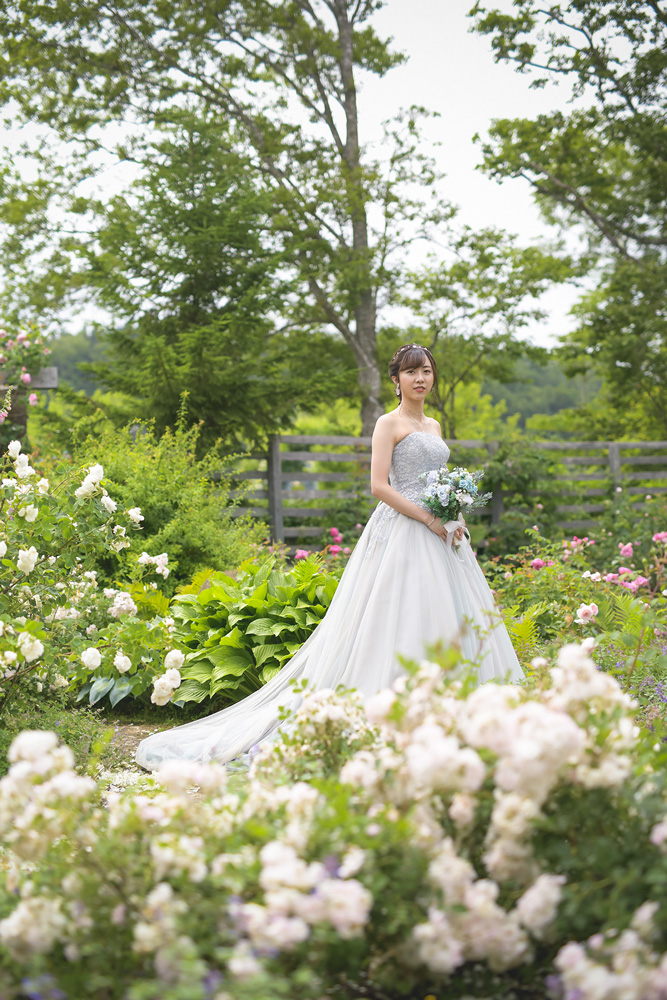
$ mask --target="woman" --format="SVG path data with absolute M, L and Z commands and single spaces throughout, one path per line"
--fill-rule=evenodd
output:
M 372 439 L 371 489 L 380 500 L 349 560 L 327 614 L 303 646 L 270 682 L 235 706 L 172 730 L 153 734 L 141 743 L 136 758 L 143 767 L 154 769 L 167 759 L 231 761 L 278 732 L 279 707 L 296 707 L 301 698 L 292 689 L 292 681 L 304 678 L 315 688 L 351 687 L 368 697 L 388 686 L 403 672 L 397 654 L 419 660 L 428 645 L 440 641 L 447 645 L 459 643 L 465 656 L 476 661 L 480 683 L 497 678 L 519 680 L 523 675 L 508 635 L 495 610 L 493 597 L 461 526 L 450 536 L 444 527 L 420 502 L 425 486 L 422 474 L 446 464 L 449 454 L 437 421 L 424 415 L 424 403 L 436 380 L 436 367 L 429 350 L 414 344 L 401 346 L 388 367 L 400 405 L 378 419 Z

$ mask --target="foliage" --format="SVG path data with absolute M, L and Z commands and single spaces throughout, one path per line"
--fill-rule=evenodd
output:
M 165 705 L 178 685 L 181 654 L 171 649 L 166 600 L 146 578 L 155 572 L 165 579 L 169 573 L 167 555 L 131 557 L 130 534 L 139 531 L 143 516 L 139 508 L 120 505 L 106 490 L 103 467 L 97 463 L 82 469 L 66 464 L 56 468 L 52 483 L 38 474 L 16 440 L 0 461 L 2 526 L 0 533 L 0 714 L 17 713 L 39 693 L 46 702 L 56 690 L 69 687 L 94 704 L 107 696 L 112 705 L 130 694 L 137 698 L 153 686 L 152 701 Z M 130 581 L 130 591 L 99 587 L 94 566 L 104 559 L 129 568 L 117 572 Z M 156 697 L 155 686 L 160 681 L 162 690 Z M 171 683 L 162 681 L 165 669 Z M 146 618 L 137 616 L 141 606 Z
M 534 119 L 498 120 L 493 126 L 490 139 L 483 144 L 486 170 L 494 177 L 523 177 L 530 182 L 548 220 L 582 227 L 588 241 L 588 263 L 597 267 L 600 283 L 582 298 L 576 311 L 580 327 L 565 339 L 564 354 L 574 372 L 592 365 L 612 389 L 608 396 L 617 419 L 623 419 L 628 399 L 642 407 L 648 436 L 665 437 L 667 351 L 664 330 L 664 297 L 667 284 L 666 229 L 664 206 L 666 111 L 667 23 L 658 3 L 583 0 L 578 4 L 543 6 L 533 0 L 514 0 L 512 13 L 477 3 L 472 12 L 477 30 L 491 37 L 496 59 L 514 63 L 519 71 L 532 73 L 534 88 L 556 81 L 569 85 L 576 101 L 571 111 L 546 113 Z
M 8 997 L 19 996 L 32 980 L 42 990 L 112 1000 L 205 1000 L 206 996 L 240 1000 L 362 994 L 374 1000 L 433 995 L 448 1000 L 465 995 L 511 997 L 536 987 L 550 971 L 549 990 L 577 991 L 581 1000 L 598 999 L 601 976 L 627 1000 L 657 995 L 667 938 L 666 917 L 653 902 L 667 874 L 665 751 L 637 735 L 629 700 L 578 646 L 564 647 L 544 683 L 534 689 L 490 684 L 478 688 L 452 652 L 439 664 L 408 665 L 408 678 L 363 706 L 350 693 L 314 692 L 304 698 L 285 737 L 257 757 L 246 786 L 230 793 L 224 767 L 174 761 L 159 773 L 154 787 L 108 796 L 105 785 L 73 773 L 71 754 L 49 733 L 21 734 L 11 746 L 12 771 L 0 784 L 0 831 L 8 853 L 0 881 L 0 967 Z
M 175 622 L 174 637 L 187 652 L 178 698 L 179 702 L 201 702 L 221 694 L 228 702 L 238 701 L 270 680 L 301 646 L 322 619 L 336 589 L 337 579 L 323 571 L 320 559 L 313 557 L 299 561 L 289 573 L 277 567 L 271 557 L 262 562 L 250 561 L 241 564 L 235 578 L 217 573 L 197 595 L 183 595 L 174 599 L 170 610 Z
M 504 381 L 487 376 L 482 383 L 482 392 L 488 393 L 494 403 L 505 402 L 508 415 L 519 414 L 518 427 L 543 432 L 548 428 L 553 436 L 562 436 L 570 429 L 562 412 L 581 407 L 596 398 L 602 380 L 590 372 L 572 376 L 566 375 L 561 361 L 553 354 L 541 359 L 526 357 L 517 359 L 511 370 L 507 372 L 508 380 Z M 589 422 L 579 439 L 592 440 Z M 537 414 L 548 419 L 538 426 L 532 420 Z M 566 434 L 577 440 L 577 434 Z
M 8 330 L 0 327 L 0 391 L 3 397 L 0 407 L 0 446 L 5 446 L 13 438 L 24 433 L 27 416 L 26 411 L 28 406 L 36 406 L 38 402 L 38 393 L 31 388 L 32 376 L 41 370 L 51 350 L 47 345 L 49 339 L 36 324 L 32 324 L 26 329 Z
M 263 524 L 248 517 L 234 517 L 229 497 L 231 489 L 231 471 L 217 450 L 197 458 L 199 427 L 186 428 L 183 421 L 173 430 L 167 429 L 159 438 L 152 422 L 132 424 L 119 430 L 108 423 L 95 427 L 95 433 L 76 442 L 75 451 L 78 461 L 99 460 L 105 468 L 105 481 L 122 502 L 140 506 L 143 516 L 141 538 L 131 539 L 131 550 L 138 555 L 143 550 L 154 556 L 166 550 L 169 554 L 170 573 L 161 588 L 168 596 L 179 583 L 187 582 L 201 568 L 213 565 L 222 570 L 232 569 L 252 553 L 252 544 L 259 541 L 266 529 Z M 116 563 L 107 557 L 98 562 L 99 571 L 110 581 L 128 579 L 120 574 Z M 80 435 L 85 435 L 86 427 L 85 423 L 79 429 Z

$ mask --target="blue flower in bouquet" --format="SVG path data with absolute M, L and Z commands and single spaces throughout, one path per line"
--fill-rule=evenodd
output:
M 459 466 L 451 471 L 444 465 L 441 469 L 429 471 L 421 476 L 427 483 L 422 499 L 425 507 L 444 521 L 456 520 L 463 509 L 467 513 L 485 506 L 491 497 L 490 493 L 480 494 L 479 485 L 483 477 L 483 471 L 473 472 Z

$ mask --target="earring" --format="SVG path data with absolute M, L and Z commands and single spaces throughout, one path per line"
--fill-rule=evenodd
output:
M 402 396 L 401 395 L 401 391 L 399 386 L 397 384 L 395 387 L 395 395 L 398 397 Z

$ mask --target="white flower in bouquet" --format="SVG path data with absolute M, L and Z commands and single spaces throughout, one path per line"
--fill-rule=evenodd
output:
M 27 632 L 21 632 L 18 637 L 18 642 L 20 651 L 25 660 L 30 662 L 41 657 L 44 651 L 44 647 L 41 641 Z
M 113 663 L 120 674 L 126 673 L 130 670 L 132 663 L 129 657 L 120 650 L 116 653 Z
M 20 549 L 17 560 L 17 569 L 27 575 L 34 569 L 39 557 L 39 555 L 35 547 L 31 546 L 28 550 Z
M 89 647 L 81 653 L 80 660 L 87 669 L 92 670 L 96 669 L 100 666 L 102 657 L 100 651 L 94 647 Z

